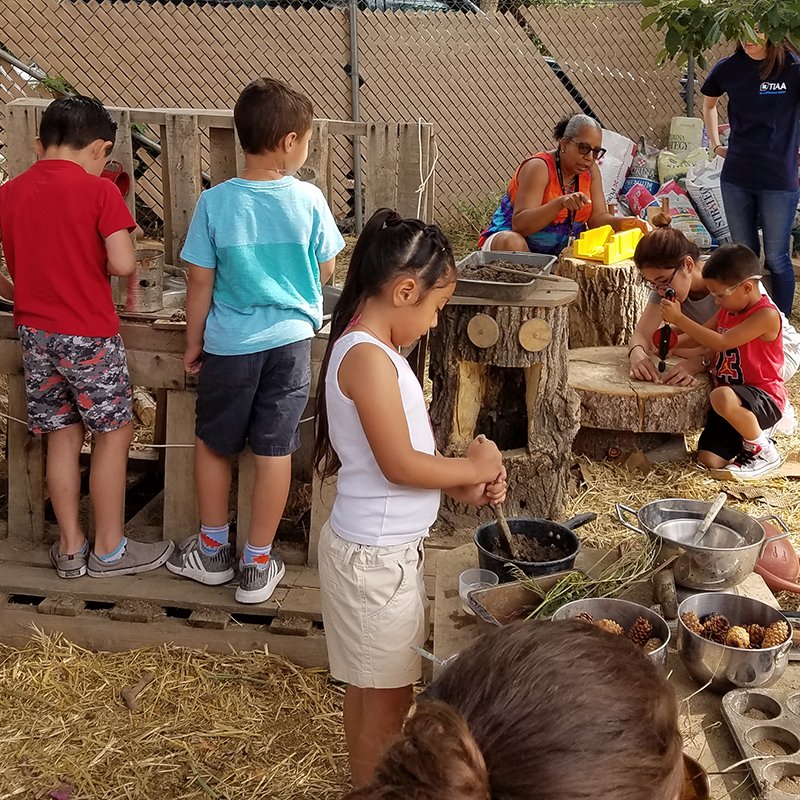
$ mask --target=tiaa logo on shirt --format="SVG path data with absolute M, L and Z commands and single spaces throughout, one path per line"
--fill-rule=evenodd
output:
M 760 86 L 760 94 L 784 94 L 787 90 L 786 82 L 777 82 L 763 81 Z

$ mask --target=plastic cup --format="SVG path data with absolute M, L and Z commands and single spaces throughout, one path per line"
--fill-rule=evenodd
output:
M 461 600 L 462 607 L 467 614 L 474 614 L 469 605 L 468 596 L 470 592 L 497 585 L 499 582 L 499 576 L 490 570 L 477 569 L 469 569 L 462 572 L 459 578 L 459 593 Z

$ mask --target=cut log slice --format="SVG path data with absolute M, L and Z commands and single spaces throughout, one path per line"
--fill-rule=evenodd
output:
M 696 376 L 694 384 L 688 387 L 673 386 L 639 381 L 630 378 L 627 347 L 589 347 L 569 350 L 569 384 L 581 399 L 581 426 L 590 428 L 648 433 L 680 433 L 702 429 L 705 424 L 708 407 L 708 377 L 704 375 Z M 668 364 L 673 365 L 679 359 L 669 359 Z

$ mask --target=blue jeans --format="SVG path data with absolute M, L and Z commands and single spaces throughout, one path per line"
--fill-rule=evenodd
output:
M 800 191 L 751 190 L 723 181 L 721 187 L 724 208 L 732 237 L 734 242 L 748 246 L 758 255 L 760 251 L 758 232 L 759 224 L 763 232 L 765 264 L 771 276 L 771 296 L 778 307 L 788 318 L 791 313 L 794 296 L 795 278 L 790 251 L 790 237 Z

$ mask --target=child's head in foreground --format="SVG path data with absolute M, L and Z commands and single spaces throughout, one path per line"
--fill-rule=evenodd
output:
M 519 622 L 488 633 L 461 654 L 421 696 L 403 732 L 383 758 L 372 784 L 349 795 L 353 800 L 594 800 L 679 800 L 684 776 L 676 697 L 659 667 L 626 639 L 578 621 L 559 622 Z
M 710 292 L 720 306 L 728 311 L 737 312 L 748 308 L 760 299 L 761 291 L 759 283 L 761 268 L 758 258 L 752 250 L 741 244 L 727 244 L 717 249 L 703 265 L 702 276 Z
M 82 96 L 71 96 L 55 100 L 46 108 L 42 116 L 36 145 L 38 156 L 46 158 L 66 158 L 77 161 L 91 174 L 100 175 L 114 146 L 117 126 L 110 114 L 98 100 Z
M 286 158 L 286 171 L 296 170 L 306 161 L 312 130 L 313 108 L 310 100 L 281 81 L 264 77 L 253 81 L 241 92 L 234 109 L 234 121 L 241 146 L 245 153 L 251 156 L 275 154 Z

